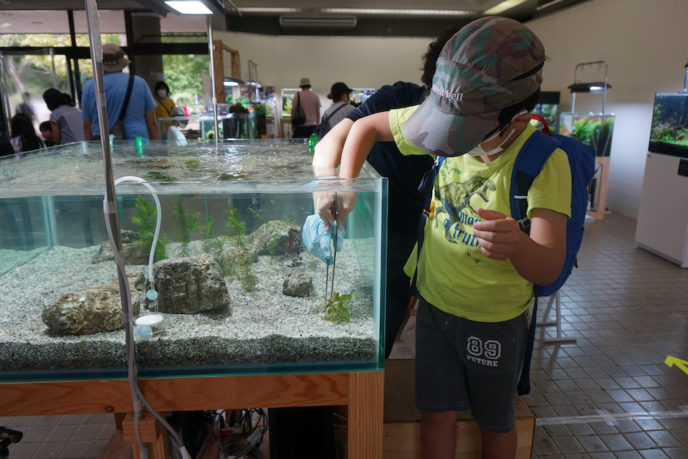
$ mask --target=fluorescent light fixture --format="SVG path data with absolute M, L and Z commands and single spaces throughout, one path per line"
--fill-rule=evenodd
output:
M 603 86 L 599 86 L 593 85 L 594 86 L 590 86 L 589 90 L 591 91 L 589 92 L 598 92 L 603 90 L 604 89 Z
M 200 1 L 196 0 L 166 0 L 165 3 L 166 4 L 177 11 L 182 14 L 195 15 L 213 15 L 212 11 L 204 4 Z
M 229 87 L 238 86 L 239 84 L 238 82 L 232 81 L 224 81 L 224 86 Z
M 275 13 L 279 14 L 288 13 L 296 13 L 302 11 L 298 8 L 292 8 L 270 7 L 239 7 L 238 11 L 242 13 L 249 13 L 266 14 Z
M 527 1 L 528 0 L 505 0 L 495 6 L 484 11 L 483 14 L 488 15 L 497 15 L 503 12 L 519 5 Z
M 323 8 L 319 10 L 324 13 L 347 14 L 372 15 L 403 15 L 426 16 L 464 16 L 476 14 L 476 11 L 460 10 L 442 10 L 420 9 L 390 9 L 358 8 Z

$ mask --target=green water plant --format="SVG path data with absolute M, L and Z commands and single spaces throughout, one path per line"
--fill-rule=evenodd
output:
M 252 272 L 252 263 L 251 252 L 246 234 L 246 225 L 239 213 L 235 208 L 228 209 L 226 224 L 229 231 L 230 235 L 235 237 L 237 252 L 234 260 L 228 260 L 228 272 L 237 277 L 245 291 L 255 291 L 258 283 L 258 279 Z
M 326 320 L 333 322 L 337 324 L 341 324 L 350 322 L 350 316 L 347 308 L 354 296 L 358 295 L 358 292 L 354 291 L 347 294 L 341 294 L 335 290 L 330 298 L 322 297 L 325 301 L 323 308 L 325 321 Z
M 149 171 L 146 175 L 147 178 L 152 181 L 163 182 L 168 182 L 168 183 L 177 181 L 178 179 L 175 177 L 168 175 L 165 174 L 158 171 Z
M 149 252 L 154 238 L 157 215 L 155 205 L 140 195 L 138 195 L 135 202 L 136 213 L 132 219 L 132 222 L 137 229 L 140 237 L 137 243 L 142 251 Z M 167 238 L 161 234 L 158 238 L 155 250 L 154 260 L 158 261 L 166 258 L 165 250 L 167 242 Z
M 189 249 L 188 244 L 190 243 L 192 234 L 199 229 L 200 212 L 192 212 L 185 209 L 182 204 L 182 197 L 177 194 L 175 202 L 175 207 L 173 211 L 172 217 L 177 225 L 181 246 L 180 254 L 183 256 L 189 256 Z

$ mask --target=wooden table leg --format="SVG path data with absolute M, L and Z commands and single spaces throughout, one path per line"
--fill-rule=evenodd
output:
M 371 459 L 381 458 L 383 449 L 383 416 L 384 394 L 384 371 L 361 372 L 349 373 L 348 394 L 348 454 L 350 458 Z
M 168 459 L 170 455 L 168 436 L 168 432 L 156 418 L 147 412 L 139 422 L 139 435 L 142 441 L 148 448 L 148 457 L 151 459 Z M 134 458 L 139 459 L 141 456 L 136 438 L 134 427 L 135 420 L 133 413 L 128 413 L 122 423 L 122 428 L 124 439 L 131 445 Z

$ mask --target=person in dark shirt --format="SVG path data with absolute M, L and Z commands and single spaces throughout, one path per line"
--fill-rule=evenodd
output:
M 429 156 L 403 156 L 393 142 L 377 142 L 370 151 L 367 161 L 381 176 L 388 178 L 388 235 L 386 299 L 385 357 L 389 357 L 394 342 L 400 330 L 409 307 L 411 298 L 408 278 L 403 271 L 403 267 L 417 239 L 418 221 L 423 208 L 424 198 L 418 187 L 424 173 L 431 168 L 433 161 Z M 329 131 L 327 135 L 316 145 L 313 161 L 313 170 L 316 177 L 329 177 L 336 176 L 343 146 L 350 129 L 356 120 L 372 114 L 421 104 L 431 88 L 437 58 L 444 45 L 460 28 L 456 27 L 442 31 L 430 45 L 423 57 L 422 86 L 409 82 L 398 81 L 392 85 L 384 85 L 370 97 L 357 109 L 352 112 Z M 315 206 L 327 228 L 334 221 L 329 209 L 319 209 L 317 196 L 313 198 Z

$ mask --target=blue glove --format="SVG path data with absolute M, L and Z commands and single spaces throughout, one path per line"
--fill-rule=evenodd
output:
M 328 264 L 332 264 L 334 260 L 332 253 L 331 246 L 336 232 L 337 251 L 341 250 L 344 237 L 343 230 L 337 230 L 337 221 L 331 225 L 329 230 L 327 230 L 324 223 L 320 218 L 318 214 L 314 214 L 306 218 L 302 231 L 302 239 L 307 249 L 315 256 L 319 258 Z

